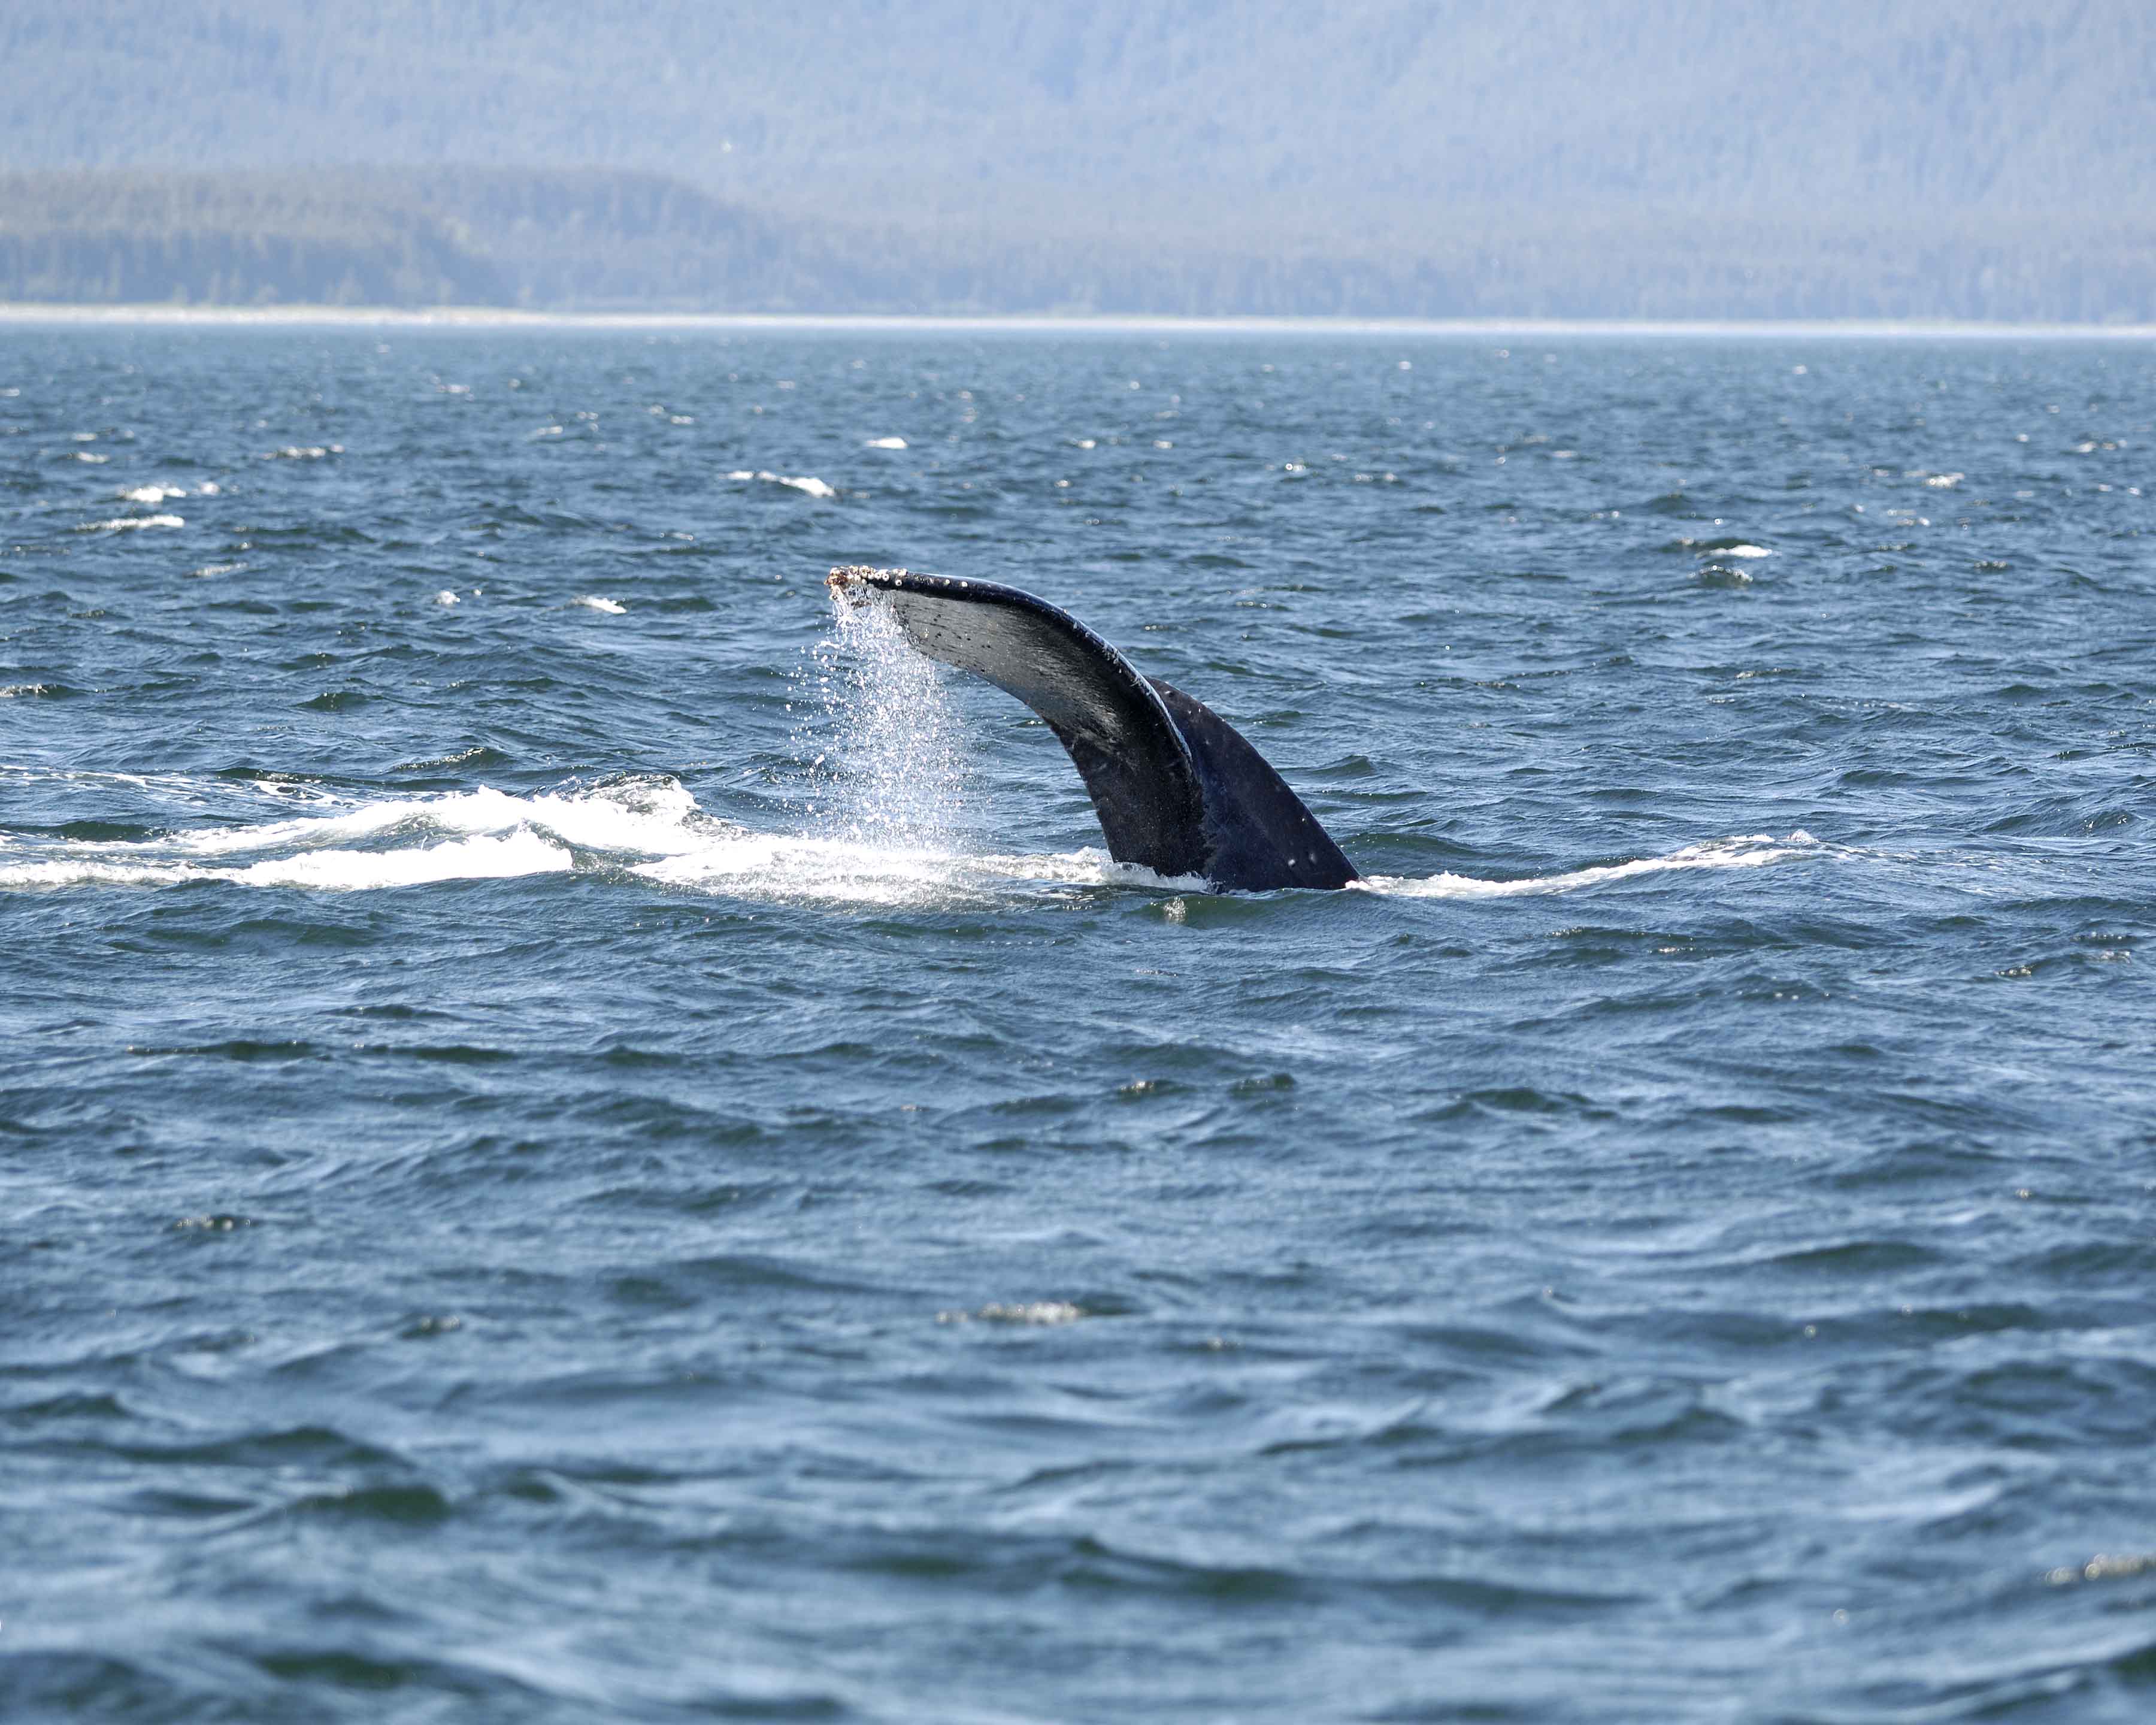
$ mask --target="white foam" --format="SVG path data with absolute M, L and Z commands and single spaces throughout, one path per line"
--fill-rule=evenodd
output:
M 1743 559 L 1754 559 L 1768 557 L 1774 554 L 1770 548 L 1746 543 L 1721 548 L 1717 554 L 1725 557 Z
M 1086 1316 L 1085 1310 L 1074 1303 L 1059 1301 L 1033 1301 L 993 1302 L 973 1312 L 946 1309 L 937 1313 L 937 1321 L 942 1324 L 963 1324 L 977 1322 L 1025 1326 L 1056 1326 L 1076 1322 Z
M 438 592 L 435 597 L 435 603 L 439 605 L 445 607 L 453 607 L 459 603 L 459 596 L 452 590 L 444 589 Z
M 1794 857 L 1821 855 L 1825 850 L 1811 834 L 1799 829 L 1780 841 L 1768 834 L 1738 836 L 1686 847 L 1661 856 L 1517 880 L 1496 880 L 1443 873 L 1426 877 L 1370 876 L 1350 885 L 1353 888 L 1390 896 L 1478 899 L 1566 893 L 1645 875 L 1681 870 L 1758 867 Z
M 231 873 L 233 880 L 248 886 L 358 890 L 459 880 L 511 878 L 531 874 L 568 871 L 574 865 L 569 852 L 533 832 L 523 831 L 500 838 L 477 838 L 383 852 L 331 850 L 263 861 Z
M 899 436 L 887 436 L 868 439 L 864 446 L 872 449 L 895 450 L 902 450 L 909 448 L 906 440 Z
M 946 898 L 963 889 L 950 853 L 927 849 L 889 848 L 834 840 L 745 833 L 700 848 L 692 853 L 639 865 L 634 873 L 669 886 L 729 896 L 893 905 Z
M 10 845 L 8 862 L 0 868 L 0 890 L 52 889 L 76 886 L 168 886 L 214 880 L 248 886 L 346 891 L 564 872 L 578 866 L 579 851 L 618 865 L 706 849 L 728 829 L 701 815 L 690 793 L 675 780 L 632 780 L 596 789 L 517 797 L 491 789 L 370 803 L 336 813 L 234 826 L 198 827 L 148 840 L 38 842 Z M 69 775 L 65 778 L 164 789 L 131 775 Z M 247 787 L 307 793 L 306 787 Z M 202 803 L 203 788 L 195 787 L 190 802 Z
M 117 851 L 177 850 L 190 856 L 224 856 L 258 850 L 345 845 L 387 835 L 501 836 L 528 829 L 575 848 L 654 856 L 690 851 L 708 842 L 706 835 L 692 829 L 692 818 L 701 818 L 693 797 L 677 780 L 637 779 L 593 790 L 516 796 L 491 788 L 377 802 L 333 815 L 311 816 L 263 824 L 197 829 L 151 841 L 121 841 L 95 848 Z
M 754 832 L 705 814 L 685 787 L 669 778 L 518 796 L 494 789 L 398 798 L 267 821 L 186 828 L 150 839 L 105 841 L 19 840 L 0 846 L 0 891 L 96 886 L 167 887 L 200 883 L 342 891 L 611 868 L 680 891 L 771 901 L 890 906 L 983 903 L 1106 886 L 1202 891 L 1199 880 L 1168 881 L 1091 850 L 1053 855 L 966 855 L 939 845 Z M 64 773 L 0 768 L 0 775 L 157 791 L 193 810 L 215 802 L 304 796 L 321 807 L 330 797 L 306 786 L 142 779 L 139 775 Z
M 219 881 L 249 886 L 346 891 L 563 871 L 573 866 L 570 853 L 528 832 L 502 839 L 477 839 L 385 852 L 330 850 L 263 861 L 242 868 L 219 868 L 172 860 L 126 863 L 88 856 L 0 865 L 0 890 L 49 889 L 82 886 L 164 886 Z
M 78 528 L 79 531 L 135 531 L 155 528 L 181 528 L 185 526 L 184 518 L 174 514 L 158 514 L 142 517 L 125 517 L 85 524 Z
M 56 890 L 78 886 L 165 887 L 197 883 L 339 891 L 601 870 L 686 893 L 798 903 L 922 907 L 1043 901 L 1105 888 L 1168 896 L 1168 920 L 1183 921 L 1188 909 L 1181 896 L 1208 892 L 1207 883 L 1117 862 L 1097 847 L 1047 854 L 968 853 L 934 832 L 933 813 L 879 823 L 844 808 L 817 811 L 826 829 L 806 834 L 757 832 L 706 814 L 678 779 L 646 777 L 520 795 L 491 788 L 357 802 L 308 783 L 59 771 L 0 765 L 0 778 L 150 795 L 195 823 L 218 811 L 237 823 L 185 825 L 150 839 L 92 841 L 0 835 L 0 891 Z M 1763 834 L 1727 838 L 1644 859 L 1518 880 L 1493 880 L 1454 875 L 1363 879 L 1358 890 L 1397 898 L 1491 899 L 1567 893 L 1662 872 L 1759 867 L 1792 859 L 1839 854 L 1800 830 L 1782 839 Z M 280 818 L 255 819 L 266 801 Z
M 1036 898 L 1106 886 L 1155 891 L 1205 891 L 1202 880 L 1163 878 L 1142 867 L 1116 862 L 1098 849 L 1041 855 L 967 854 L 934 845 L 898 845 L 836 838 L 773 835 L 737 829 L 675 857 L 636 866 L 633 873 L 676 888 L 727 896 L 892 907 L 978 904 L 1017 896 Z
M 624 614 L 627 608 L 618 601 L 602 596 L 588 595 L 580 597 L 573 602 L 576 605 L 589 608 L 606 614 L 615 615 Z
M 814 476 L 785 476 L 767 470 L 739 470 L 730 472 L 726 477 L 737 482 L 764 482 L 798 490 L 810 496 L 820 499 L 832 498 L 837 495 L 834 488 L 819 478 Z
M 152 484 L 121 490 L 118 495 L 124 501 L 154 505 L 167 500 L 181 498 L 189 495 L 185 488 Z

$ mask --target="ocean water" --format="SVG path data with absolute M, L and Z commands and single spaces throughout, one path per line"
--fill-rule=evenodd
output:
M 489 330 L 11 327 L 0 333 L 0 1707 L 8 1720 L 1717 1721 L 2143 1720 L 2156 1707 L 2156 348 L 2144 342 Z M 1370 877 L 1348 892 L 1229 896 L 1114 865 L 1068 762 L 1024 710 L 834 615 L 822 576 L 855 561 L 1009 581 L 1050 598 L 1245 731 Z

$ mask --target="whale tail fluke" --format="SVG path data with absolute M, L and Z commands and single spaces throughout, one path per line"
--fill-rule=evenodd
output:
M 1091 793 L 1111 856 L 1167 876 L 1197 875 L 1226 891 L 1342 887 L 1359 876 L 1319 822 L 1245 737 L 1201 702 L 1163 682 L 1142 676 L 1118 651 L 1067 613 L 1030 594 L 1001 584 L 851 565 L 832 569 L 827 583 L 843 601 L 887 603 L 910 642 L 924 655 L 983 678 L 1037 712 L 1062 742 Z

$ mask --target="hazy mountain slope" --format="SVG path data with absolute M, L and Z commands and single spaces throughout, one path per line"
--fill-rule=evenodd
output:
M 75 0 L 0 9 L 0 164 L 274 167 L 331 162 L 589 164 L 660 170 L 756 207 L 870 219 L 990 218 L 1001 231 L 1189 234 L 1247 248 L 1291 234 L 1376 254 L 1423 250 L 1460 208 L 1492 217 L 1571 210 L 1933 223 L 1948 216 L 2123 214 L 2156 189 L 2156 9 L 2143 0 L 2043 6 L 2000 0 L 1755 6 L 1700 0 L 1533 5 L 1487 0 L 1355 0 L 1323 8 L 1275 0 L 1007 6 L 974 0 L 831 0 L 812 9 L 658 1 L 631 10 L 552 0 L 302 7 L 279 0 Z
M 1315 242 L 1273 239 L 1267 249 L 1095 238 L 1014 239 L 986 223 L 928 228 L 747 212 L 675 179 L 630 170 L 327 167 L 271 175 L 115 169 L 0 172 L 0 299 L 108 303 L 502 305 L 537 308 L 795 311 L 1111 311 L 1432 316 L 1943 317 L 2058 321 L 2156 321 L 2156 222 L 2092 223 L 2063 239 L 2054 224 L 1995 218 L 1979 228 L 1912 232 L 1891 220 L 1823 227 L 1742 217 L 1669 223 L 1645 234 L 1637 213 L 1453 220 L 1418 254 L 1374 259 Z
M 511 280 L 413 199 L 385 198 L 352 177 L 73 171 L 0 174 L 0 299 L 105 303 L 174 300 L 240 305 L 280 302 L 355 305 L 501 304 L 515 292 Z

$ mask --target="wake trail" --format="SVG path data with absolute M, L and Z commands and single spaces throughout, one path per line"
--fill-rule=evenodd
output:
M 1496 880 L 1442 873 L 1425 877 L 1368 876 L 1350 884 L 1349 889 L 1396 897 L 1482 899 L 1573 892 L 1641 876 L 1686 870 L 1754 868 L 1786 860 L 1826 855 L 1829 849 L 1807 832 L 1798 830 L 1782 840 L 1766 834 L 1741 835 L 1686 846 L 1666 855 L 1532 877 Z
M 1097 847 L 1042 853 L 973 851 L 954 846 L 917 804 L 896 810 L 872 788 L 806 832 L 760 831 L 708 814 L 680 781 L 663 775 L 518 795 L 493 788 L 393 797 L 268 820 L 174 826 L 140 839 L 85 839 L 0 829 L 0 891 L 32 892 L 84 888 L 163 888 L 211 884 L 337 893 L 593 872 L 697 896 L 874 906 L 1027 901 L 1108 888 L 1152 894 L 1207 892 L 1207 883 L 1116 862 Z M 1486 879 L 1455 874 L 1364 878 L 1350 890 L 1394 899 L 1486 899 L 1579 892 L 1643 877 L 1686 871 L 1753 868 L 1829 854 L 1830 849 L 1801 831 L 1782 839 L 1756 834 L 1713 840 L 1656 856 L 1525 878 Z M 228 799 L 230 788 L 165 776 L 154 788 L 198 818 L 204 803 Z M 146 782 L 83 773 L 82 788 L 96 792 Z

